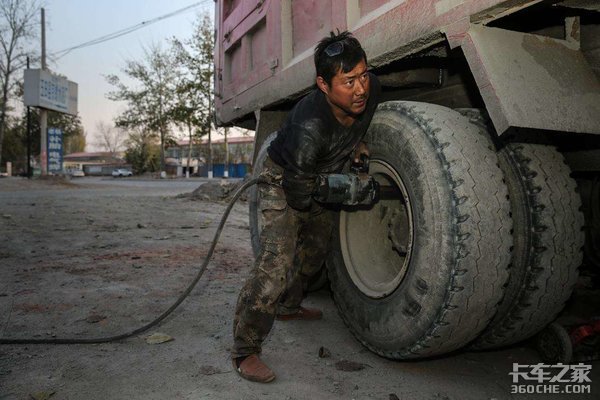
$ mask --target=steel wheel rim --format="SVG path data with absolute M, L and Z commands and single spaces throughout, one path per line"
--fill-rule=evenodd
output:
M 371 298 L 383 298 L 394 292 L 402 282 L 408 270 L 413 242 L 413 220 L 410 200 L 405 186 L 400 176 L 390 164 L 381 160 L 371 159 L 369 169 L 369 173 L 382 185 L 394 185 L 401 191 L 403 200 L 381 200 L 372 207 L 364 210 L 341 211 L 339 228 L 341 253 L 349 276 L 356 287 L 365 295 Z

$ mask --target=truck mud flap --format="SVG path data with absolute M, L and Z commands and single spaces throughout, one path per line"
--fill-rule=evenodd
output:
M 473 24 L 464 36 L 461 46 L 497 132 L 500 136 L 510 128 L 527 128 L 554 131 L 600 134 L 600 84 L 592 69 L 579 49 L 578 43 L 571 40 L 560 40 L 548 37 Z

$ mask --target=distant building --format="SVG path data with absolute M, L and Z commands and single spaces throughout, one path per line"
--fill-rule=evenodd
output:
M 111 175 L 112 170 L 116 168 L 130 168 L 130 165 L 127 164 L 123 157 L 123 153 L 101 152 L 79 152 L 70 154 L 63 156 L 63 168 L 66 174 L 75 171 L 83 171 L 87 175 Z
M 225 142 L 223 138 L 212 140 L 212 150 L 213 176 L 217 177 L 221 177 L 225 175 L 226 154 L 229 154 L 228 165 L 228 177 L 242 177 L 249 171 L 252 160 L 254 137 L 251 136 L 229 137 L 227 143 L 228 152 L 226 149 Z M 203 139 L 201 143 L 193 143 L 189 167 L 188 164 L 189 140 L 179 140 L 176 145 L 166 147 L 165 154 L 166 172 L 171 175 L 184 176 L 189 169 L 191 175 L 208 176 L 207 163 L 208 157 L 208 139 Z

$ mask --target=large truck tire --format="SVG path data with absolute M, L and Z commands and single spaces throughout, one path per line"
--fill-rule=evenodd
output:
M 540 331 L 554 320 L 570 296 L 578 277 L 578 268 L 583 260 L 582 247 L 584 243 L 583 215 L 580 211 L 581 201 L 574 181 L 570 176 L 570 170 L 561 154 L 552 146 L 521 143 L 513 143 L 505 146 L 498 154 L 501 168 L 504 172 L 508 188 L 514 227 L 513 232 L 514 244 L 509 277 L 505 295 L 492 321 L 472 345 L 472 349 L 491 349 L 513 344 L 531 337 Z M 491 126 L 486 114 L 478 110 L 459 110 L 468 117 L 470 121 L 481 128 L 482 136 L 490 137 Z
M 371 153 L 370 172 L 381 185 L 395 185 L 402 193 L 403 200 L 382 200 L 369 209 L 342 211 L 327 264 L 334 299 L 343 320 L 360 342 L 377 354 L 394 359 L 409 359 L 440 355 L 460 348 L 474 339 L 489 324 L 503 295 L 503 287 L 508 277 L 512 227 L 506 189 L 495 151 L 467 119 L 455 111 L 432 104 L 394 101 L 381 104 L 371 123 L 366 139 Z
M 581 264 L 584 239 L 583 230 L 583 216 L 580 211 L 581 203 L 574 180 L 569 177 L 570 171 L 561 154 L 552 146 L 524 144 L 508 144 L 499 154 L 508 187 L 514 224 L 514 248 L 510 275 L 505 296 L 494 319 L 474 344 L 473 348 L 488 349 L 509 345 L 526 339 L 537 333 L 554 320 L 570 297 L 578 277 L 578 268 Z
M 582 263 L 584 241 L 583 226 L 583 216 L 580 211 L 581 203 L 574 180 L 569 177 L 570 171 L 562 156 L 554 147 L 534 144 L 516 143 L 508 145 L 499 152 L 500 165 L 504 171 L 509 193 L 514 226 L 514 248 L 506 294 L 494 319 L 473 345 L 473 349 L 491 349 L 513 344 L 532 337 L 553 321 L 570 297 L 578 277 L 578 268 Z

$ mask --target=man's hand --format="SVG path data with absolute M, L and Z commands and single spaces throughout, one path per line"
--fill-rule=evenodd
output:
M 366 143 L 361 141 L 355 148 L 354 159 L 354 163 L 359 163 L 361 159 L 361 155 L 364 154 L 369 158 L 370 154 L 368 147 Z

